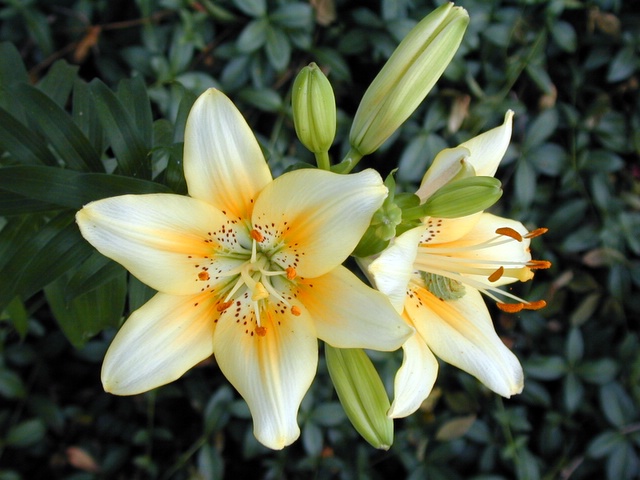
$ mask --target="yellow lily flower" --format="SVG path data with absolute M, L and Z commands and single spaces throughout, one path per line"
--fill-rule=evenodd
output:
M 423 219 L 421 225 L 404 233 L 395 239 L 394 243 L 368 264 L 368 273 L 379 290 L 388 295 L 396 309 L 416 332 L 403 346 L 404 361 L 395 378 L 395 397 L 388 414 L 396 419 L 413 413 L 428 396 L 436 380 L 438 369 L 436 356 L 476 377 L 491 390 L 505 397 L 521 392 L 523 387 L 523 372 L 519 361 L 497 336 L 481 293 L 495 300 L 502 310 L 509 312 L 544 307 L 544 301 L 527 302 L 497 287 L 503 285 L 532 278 L 534 269 L 550 267 L 549 262 L 532 260 L 529 248 L 531 238 L 544 233 L 545 228 L 529 232 L 520 222 L 482 212 L 468 216 L 448 219 L 428 217 Z M 470 140 L 453 149 L 440 152 L 417 192 L 423 201 L 459 170 L 459 160 L 467 161 L 479 175 L 493 176 L 507 148 L 511 133 L 512 112 L 508 112 L 503 125 Z
M 382 294 L 366 286 L 341 265 L 354 248 L 388 193 L 379 175 L 371 169 L 349 176 L 311 169 L 293 171 L 273 180 L 260 148 L 246 121 L 230 100 L 222 93 L 211 88 L 196 101 L 187 120 L 184 151 L 185 174 L 190 197 L 170 194 L 128 195 L 92 202 L 77 213 L 77 222 L 84 237 L 102 253 L 125 266 L 133 275 L 159 292 L 150 301 L 133 313 L 118 332 L 105 357 L 101 375 L 105 390 L 122 396 L 141 393 L 173 381 L 213 353 L 222 372 L 245 399 L 253 416 L 255 437 L 269 448 L 280 449 L 298 439 L 297 410 L 317 371 L 318 338 L 337 348 L 398 349 L 411 332 Z

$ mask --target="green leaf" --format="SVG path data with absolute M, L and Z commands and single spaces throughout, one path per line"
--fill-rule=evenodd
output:
M 231 388 L 225 385 L 219 388 L 209 399 L 203 413 L 205 429 L 205 434 L 209 435 L 215 432 L 222 430 L 228 422 L 230 415 L 229 406 L 234 399 L 234 396 Z
M 45 288 L 45 295 L 54 315 L 64 334 L 76 348 L 81 348 L 90 338 L 106 328 L 116 327 L 120 324 L 125 305 L 127 288 L 126 281 L 126 273 L 123 268 L 117 276 L 84 294 L 76 297 L 70 303 L 65 303 L 64 298 L 68 276 L 61 277 Z
M 537 183 L 536 174 L 530 163 L 522 158 L 517 164 L 515 176 L 515 195 L 519 205 L 523 208 L 528 208 L 534 200 L 536 193 L 536 187 Z
M 638 478 L 638 474 L 640 467 L 640 462 L 633 446 L 627 441 L 626 441 L 617 448 L 611 452 L 607 460 L 606 466 L 607 476 L 607 480 L 634 480 Z
M 572 413 L 575 412 L 583 400 L 584 396 L 584 388 L 579 378 L 573 373 L 568 373 L 563 384 L 563 394 L 564 404 L 568 411 Z
M 47 146 L 46 142 L 37 134 L 23 124 L 8 112 L 0 107 L 0 149 L 9 153 L 11 160 L 16 163 L 26 165 L 56 165 L 57 161 Z
M 104 142 L 105 144 L 104 132 L 98 116 L 96 106 L 88 84 L 83 80 L 77 78 L 74 85 L 72 103 L 73 103 L 72 114 L 73 120 L 83 133 L 98 154 L 100 155 L 105 151 Z
M 572 328 L 569 333 L 568 338 L 566 344 L 566 350 L 565 354 L 570 364 L 574 364 L 583 358 L 584 350 L 584 344 L 581 332 L 578 328 Z
M 638 69 L 639 65 L 635 46 L 630 45 L 621 49 L 613 58 L 609 64 L 609 67 L 607 73 L 607 81 L 612 83 L 621 81 L 629 77 Z
M 75 223 L 71 222 L 72 217 L 68 215 L 62 215 L 57 217 L 26 240 L 9 260 L 2 270 L 3 275 L 0 279 L 0 306 L 6 305 L 16 293 L 24 297 L 29 297 L 89 256 L 94 249 L 83 239 Z
M 566 374 L 567 368 L 565 361 L 562 357 L 556 356 L 534 356 L 524 362 L 524 369 L 527 375 L 539 380 L 555 380 Z
M 557 144 L 551 143 L 545 143 L 528 152 L 526 155 L 528 160 L 538 172 L 551 176 L 557 176 L 562 173 L 565 166 L 567 156 L 565 150 Z
M 558 126 L 559 118 L 558 111 L 554 108 L 543 111 L 540 115 L 539 115 L 528 125 L 526 134 L 522 148 L 524 152 L 535 147 L 543 144 L 550 136 L 554 134 Z
M 255 17 L 259 17 L 265 15 L 266 11 L 266 0 L 233 0 L 234 5 L 246 14 Z
M 0 188 L 31 199 L 77 210 L 91 201 L 112 196 L 127 194 L 160 193 L 170 193 L 169 188 L 161 184 L 145 180 L 100 173 L 84 173 L 52 167 L 17 166 L 0 169 Z
M 239 92 L 238 97 L 243 101 L 263 111 L 270 112 L 279 112 L 283 107 L 283 101 L 278 93 L 274 90 L 263 88 L 264 89 L 246 88 Z
M 577 47 L 577 35 L 572 25 L 567 22 L 559 20 L 555 20 L 551 22 L 551 34 L 556 44 L 563 50 L 570 53 L 574 52 Z
M 600 387 L 600 403 L 603 412 L 611 424 L 619 428 L 623 427 L 626 423 L 630 422 L 634 418 L 636 410 L 632 400 L 622 387 L 617 383 L 611 383 Z
M 267 29 L 269 26 L 269 22 L 265 17 L 260 19 L 251 21 L 240 33 L 236 42 L 236 47 L 240 53 L 250 53 L 256 51 L 264 45 L 267 39 Z
M 30 419 L 22 422 L 9 429 L 4 440 L 6 445 L 17 448 L 22 448 L 37 444 L 42 441 L 46 432 L 46 429 L 43 423 L 40 419 Z
M 618 366 L 617 362 L 611 359 L 599 359 L 601 360 L 585 361 L 575 368 L 575 372 L 586 382 L 599 385 L 604 385 L 614 380 L 615 377 L 618 371 Z
M 606 456 L 615 449 L 619 448 L 620 445 L 624 443 L 624 437 L 616 431 L 605 431 L 592 440 L 589 445 L 587 450 L 587 454 L 592 457 L 598 459 Z
M 70 65 L 64 60 L 59 60 L 54 63 L 46 74 L 37 85 L 38 89 L 49 98 L 56 103 L 59 107 L 64 108 L 73 87 L 79 67 L 75 65 Z
M 266 46 L 265 51 L 270 64 L 273 66 L 276 71 L 280 72 L 286 69 L 290 61 L 291 53 L 291 45 L 285 33 L 281 30 L 270 25 L 269 24 L 266 34 Z
M 24 339 L 28 331 L 29 325 L 29 315 L 21 299 L 16 295 L 7 306 L 5 312 L 9 318 L 11 323 L 19 335 L 21 339 Z
M 21 85 L 17 90 L 19 97 L 30 117 L 39 125 L 42 134 L 46 137 L 62 159 L 71 168 L 83 171 L 105 171 L 99 156 L 82 132 L 75 124 L 70 115 L 63 110 L 52 100 L 37 89 L 28 85 Z
M 93 290 L 101 286 L 122 275 L 125 270 L 122 266 L 97 252 L 95 252 L 88 258 L 87 258 L 71 277 L 65 288 L 64 298 L 64 302 L 68 303 L 77 297 Z
M 23 382 L 19 375 L 13 371 L 0 366 L 0 396 L 1 396 L 7 399 L 16 399 L 25 398 L 27 395 L 27 391 Z
M 21 56 L 13 43 L 9 42 L 0 42 L 0 92 L 2 92 L 0 99 L 3 103 L 6 94 L 5 89 L 17 83 L 29 83 L 29 77 Z
M 132 78 L 123 80 L 118 84 L 117 97 L 128 112 L 135 125 L 143 143 L 146 149 L 149 150 L 152 144 L 153 126 L 153 119 L 150 102 L 145 84 L 141 76 L 136 76 Z
M 313 8 L 307 3 L 298 2 L 296 3 L 289 3 L 279 6 L 275 11 L 270 13 L 269 17 L 272 23 L 276 24 L 284 28 L 291 29 L 299 29 L 308 31 L 312 30 L 314 26 L 313 21 Z
M 55 210 L 61 208 L 58 206 L 53 204 L 42 202 L 24 197 L 24 196 L 13 193 L 0 190 L 0 216 L 4 216 L 21 215 L 31 213 L 45 212 Z
M 101 122 L 110 145 L 115 154 L 120 171 L 123 175 L 145 179 L 149 179 L 151 174 L 149 154 L 149 147 L 145 144 L 143 135 L 139 132 L 134 120 L 129 114 L 127 110 L 116 96 L 104 83 L 96 79 L 91 82 L 90 86 Z

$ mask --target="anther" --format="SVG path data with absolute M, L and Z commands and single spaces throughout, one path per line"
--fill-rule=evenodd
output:
M 201 271 L 198 275 L 199 280 L 204 281 L 211 279 L 209 273 L 205 271 Z
M 494 282 L 501 278 L 504 273 L 504 268 L 505 267 L 501 266 L 499 268 L 488 277 L 489 282 Z
M 538 300 L 533 302 L 509 304 L 497 302 L 496 304 L 499 309 L 505 312 L 510 313 L 516 313 L 522 310 L 538 310 L 547 306 L 546 301 L 542 300 Z
M 526 265 L 531 269 L 547 269 L 551 267 L 551 262 L 544 260 L 532 260 Z
M 548 228 L 544 228 L 542 227 L 534 230 L 525 235 L 525 238 L 534 238 L 542 235 L 548 232 Z
M 297 275 L 297 274 L 296 270 L 292 267 L 287 267 L 285 271 L 286 271 L 286 275 L 289 280 L 293 280 Z
M 291 307 L 291 313 L 295 316 L 299 316 L 301 315 L 301 311 L 300 308 L 294 305 L 294 306 Z
M 518 241 L 520 243 L 523 239 L 522 235 L 512 228 L 508 227 L 502 227 L 497 229 L 495 233 L 502 235 L 508 236 Z
M 266 327 L 262 326 L 257 326 L 255 329 L 255 334 L 261 337 L 263 337 L 266 335 L 267 329 Z
M 233 300 L 230 300 L 226 302 L 219 303 L 216 308 L 217 311 L 221 312 L 227 309 L 228 308 L 234 303 Z
M 255 229 L 250 230 L 250 234 L 251 238 L 258 242 L 262 242 L 264 240 L 264 236 L 262 233 Z

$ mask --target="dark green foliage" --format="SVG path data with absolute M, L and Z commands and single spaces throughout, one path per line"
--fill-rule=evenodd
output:
M 513 315 L 493 312 L 498 330 L 524 364 L 526 377 L 524 394 L 506 400 L 495 396 L 466 374 L 444 364 L 433 394 L 418 413 L 395 423 L 395 443 L 387 453 L 374 450 L 354 432 L 338 403 L 323 362 L 300 411 L 301 439 L 283 452 L 269 452 L 252 437 L 249 410 L 211 362 L 195 368 L 175 383 L 143 395 L 123 399 L 102 392 L 99 365 L 117 326 L 153 293 L 117 265 L 96 253 L 81 237 L 73 220 L 75 211 L 88 201 L 124 193 L 187 192 L 181 166 L 185 118 L 197 95 L 210 85 L 223 89 L 236 102 L 260 140 L 275 175 L 314 158 L 296 139 L 290 112 L 290 86 L 299 68 L 314 61 L 326 72 L 334 88 L 339 109 L 337 139 L 330 153 L 336 163 L 348 151 L 348 128 L 363 92 L 405 33 L 437 4 L 429 1 L 336 2 L 333 17 L 327 3 L 283 0 L 190 0 L 84 1 L 10 0 L 0 6 L 0 272 L 0 479 L 205 478 L 353 478 L 575 480 L 629 480 L 640 477 L 640 105 L 640 13 L 633 1 L 505 0 L 460 2 L 472 19 L 461 49 L 435 89 L 399 131 L 361 165 L 376 167 L 384 176 L 396 167 L 399 190 L 413 192 L 436 153 L 500 123 L 507 108 L 516 111 L 512 144 L 497 175 L 506 193 L 491 210 L 523 221 L 528 227 L 549 227 L 549 233 L 533 241 L 534 258 L 549 259 L 554 265 L 518 290 L 526 298 L 548 300 L 547 309 Z M 400 356 L 375 354 L 373 359 L 390 392 Z

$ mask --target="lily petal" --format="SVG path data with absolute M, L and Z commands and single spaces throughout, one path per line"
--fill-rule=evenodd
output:
M 265 237 L 265 245 L 271 244 L 278 252 L 271 258 L 283 266 L 294 266 L 299 276 L 311 278 L 323 275 L 342 263 L 353 250 L 368 227 L 373 214 L 382 204 L 388 192 L 377 172 L 370 169 L 355 174 L 343 175 L 321 170 L 304 169 L 290 172 L 278 177 L 262 191 L 256 202 L 252 218 L 253 224 Z
M 393 244 L 386 249 L 374 260 L 367 267 L 368 273 L 377 289 L 386 295 L 395 309 L 399 314 L 403 313 L 408 284 L 414 271 L 413 266 L 417 252 L 419 240 L 425 229 L 423 225 L 405 232 L 395 239 Z
M 523 387 L 523 371 L 518 359 L 504 344 L 496 334 L 489 313 L 479 292 L 467 286 L 465 297 L 451 301 L 442 301 L 423 288 L 414 289 L 415 300 L 406 302 L 406 310 L 414 325 L 433 353 L 448 363 L 458 367 L 479 379 L 483 384 L 495 392 L 505 397 L 520 393 Z
M 185 130 L 184 155 L 184 168 L 189 194 L 193 197 L 209 202 L 221 210 L 226 212 L 233 218 L 249 218 L 253 201 L 272 178 L 262 152 L 253 133 L 242 115 L 228 97 L 218 90 L 209 89 L 198 98 L 190 111 Z
M 227 218 L 213 206 L 193 198 L 169 194 L 150 194 L 146 195 L 127 195 L 108 198 L 90 203 L 77 213 L 76 220 L 84 237 L 104 255 L 118 262 L 144 283 L 159 291 L 178 295 L 198 293 L 203 286 L 197 280 L 197 264 L 203 257 L 211 254 L 212 246 L 206 242 L 211 225 L 225 225 Z
M 416 332 L 403 345 L 404 356 L 402 365 L 396 374 L 394 382 L 394 399 L 387 416 L 393 418 L 403 418 L 415 412 L 430 394 L 437 377 L 439 367 L 438 361 L 420 335 Z
M 193 296 L 177 296 L 158 293 L 148 302 L 133 313 L 118 332 L 107 352 L 103 363 L 101 376 L 105 391 L 120 395 L 131 395 L 141 393 L 174 381 L 196 364 L 213 354 L 213 334 L 218 313 L 214 307 L 214 303 L 205 295 Z
M 420 239 L 420 243 L 429 245 L 438 246 L 450 242 L 454 242 L 466 236 L 480 219 L 481 211 L 467 216 L 454 218 L 442 218 L 428 217 L 422 220 L 426 226 L 426 230 Z
M 367 286 L 345 267 L 339 266 L 328 274 L 308 280 L 302 280 L 299 284 L 298 300 L 303 304 L 310 314 L 316 328 L 318 338 L 337 348 L 364 348 L 385 351 L 397 350 L 413 332 L 397 313 L 383 294 Z
M 238 302 L 238 308 L 233 307 L 221 318 L 214 336 L 215 357 L 223 373 L 247 402 L 254 421 L 254 435 L 264 445 L 273 449 L 281 449 L 297 439 L 300 432 L 297 422 L 297 414 L 300 404 L 316 373 L 318 354 L 316 333 L 308 313 L 300 306 L 300 315 L 294 316 L 288 310 L 284 313 L 272 307 L 269 312 L 262 312 L 260 327 L 266 329 L 260 332 L 256 327 L 251 304 Z

